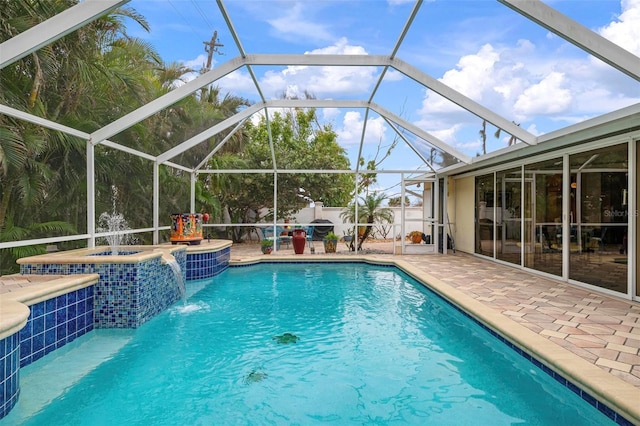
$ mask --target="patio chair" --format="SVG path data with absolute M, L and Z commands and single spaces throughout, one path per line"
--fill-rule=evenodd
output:
M 269 226 L 271 227 L 268 227 L 262 228 L 262 232 L 264 236 L 264 240 L 265 239 L 273 241 L 276 246 L 276 250 L 279 250 L 282 242 L 282 240 L 279 235 L 282 231 L 280 227 L 277 227 L 276 231 L 278 235 L 274 236 L 273 227 Z
M 308 226 L 306 230 L 306 240 L 308 243 L 310 250 L 313 246 L 313 240 L 314 226 Z

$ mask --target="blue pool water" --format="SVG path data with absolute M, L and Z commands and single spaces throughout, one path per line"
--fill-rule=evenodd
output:
M 396 425 L 412 424 L 455 425 L 612 425 L 611 420 L 434 295 L 394 268 L 369 266 L 358 264 L 272 264 L 230 269 L 208 281 L 188 282 L 188 289 L 202 289 L 136 330 L 96 330 L 21 370 L 22 392 L 20 401 L 0 426 L 14 424 L 39 425 L 309 425 L 313 424 Z M 297 337 L 297 342 L 280 343 L 274 337 L 289 333 Z

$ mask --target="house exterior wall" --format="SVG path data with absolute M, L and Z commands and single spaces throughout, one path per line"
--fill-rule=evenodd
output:
M 469 253 L 474 253 L 474 192 L 474 177 L 465 177 L 454 180 L 454 190 L 453 193 L 450 186 L 449 192 L 455 201 L 454 213 L 454 217 L 450 217 L 451 221 L 455 223 L 455 230 L 454 230 L 456 250 Z

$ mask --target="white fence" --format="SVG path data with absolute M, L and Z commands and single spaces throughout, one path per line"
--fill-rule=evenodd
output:
M 333 223 L 335 233 L 340 236 L 346 234 L 350 226 L 348 224 L 344 224 L 341 215 L 345 208 L 339 207 L 324 207 L 321 203 L 317 203 L 315 207 L 310 207 L 304 208 L 294 216 L 290 218 L 290 222 L 293 226 L 297 223 L 304 224 L 309 224 L 318 219 L 328 220 Z M 394 214 L 393 227 L 392 224 L 374 226 L 375 238 L 384 238 L 391 239 L 398 236 L 401 232 L 402 214 L 401 207 L 390 207 Z M 405 207 L 405 235 L 414 230 L 424 232 L 423 225 L 421 221 L 423 213 L 423 207 Z

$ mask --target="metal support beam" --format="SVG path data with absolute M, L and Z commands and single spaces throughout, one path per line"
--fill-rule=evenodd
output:
M 571 207 L 570 186 L 571 178 L 569 154 L 563 154 L 563 160 L 562 197 L 562 240 L 562 277 L 564 281 L 568 281 L 570 269 L 569 265 L 570 257 L 570 234 L 571 228 L 570 211 Z
M 191 213 L 195 213 L 196 209 L 195 200 L 196 202 L 195 195 L 197 174 L 194 172 L 190 174 L 190 208 L 189 212 Z
M 89 235 L 87 247 L 91 248 L 95 247 L 96 220 L 95 213 L 95 148 L 92 144 L 88 143 L 86 145 L 86 169 L 87 197 L 87 232 Z
M 245 61 L 244 65 L 265 65 L 288 66 L 346 66 L 350 67 L 355 66 L 386 66 L 393 65 L 387 56 L 379 55 L 355 55 L 325 54 L 250 54 L 245 56 Z
M 608 64 L 636 80 L 640 82 L 640 57 L 635 55 L 557 11 L 538 0 L 497 0 L 520 14 Z
M 23 32 L 0 44 L 0 69 L 57 40 L 129 1 L 130 0 L 86 0 Z
M 159 168 L 160 164 L 158 162 L 154 162 L 153 169 L 153 233 L 153 244 L 155 245 L 159 244 Z
M 0 105 L 0 113 L 9 116 L 35 124 L 46 128 L 58 131 L 87 140 L 90 140 L 90 134 L 49 120 L 44 118 L 27 113 L 5 105 Z
M 361 135 L 361 138 L 359 146 L 358 155 L 356 161 L 356 172 L 357 174 L 360 170 L 360 158 L 362 157 L 362 153 L 366 131 L 367 125 L 368 116 L 369 112 L 369 108 L 368 107 L 365 111 L 365 115 L 364 117 Z

